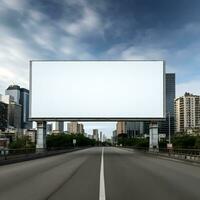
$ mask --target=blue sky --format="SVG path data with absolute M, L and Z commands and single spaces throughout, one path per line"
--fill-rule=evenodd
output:
M 177 96 L 183 95 L 186 90 L 200 95 L 200 17 L 199 12 L 200 4 L 200 0 L 131 0 L 98 0 L 8 0 L 1 0 L 0 7 L 0 93 L 4 93 L 4 91 L 9 84 L 18 84 L 24 87 L 28 88 L 28 68 L 30 59 L 162 59 L 166 60 L 167 66 L 167 72 L 176 72 L 177 90 Z

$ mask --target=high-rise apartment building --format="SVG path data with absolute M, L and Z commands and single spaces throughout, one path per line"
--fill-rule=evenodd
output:
M 75 122 L 71 122 L 67 124 L 67 130 L 70 134 L 71 133 L 75 134 L 84 133 L 84 125 L 81 123 Z
M 116 128 L 117 135 L 126 134 L 127 133 L 126 130 L 126 122 L 124 121 L 119 121 L 118 123 L 117 121 Z
M 200 128 L 200 96 L 191 94 L 189 93 L 185 93 L 185 95 L 176 99 L 175 102 L 175 116 L 176 128 L 176 132 L 180 132 L 182 133 L 190 129 L 193 129 Z

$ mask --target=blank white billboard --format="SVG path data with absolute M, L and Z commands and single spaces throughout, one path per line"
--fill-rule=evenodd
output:
M 40 120 L 44 119 L 53 120 L 57 119 L 64 120 L 92 120 L 96 121 L 101 120 L 136 120 L 161 119 L 165 117 L 165 70 L 163 61 L 31 61 L 30 74 L 30 118 Z

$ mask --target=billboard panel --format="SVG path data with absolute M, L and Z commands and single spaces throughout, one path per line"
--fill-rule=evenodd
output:
M 67 120 L 104 121 L 127 120 L 146 120 L 153 119 L 157 120 L 165 117 L 165 72 L 164 61 L 30 61 L 30 118 L 34 120 Z

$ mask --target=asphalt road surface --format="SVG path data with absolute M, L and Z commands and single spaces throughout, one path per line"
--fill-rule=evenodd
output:
M 54 200 L 117 200 L 177 200 L 200 200 L 200 167 L 183 163 L 154 157 L 138 153 L 112 147 L 100 148 L 93 148 L 60 155 L 24 162 L 2 166 L 0 168 L 0 200 L 41 200 L 45 199 Z

